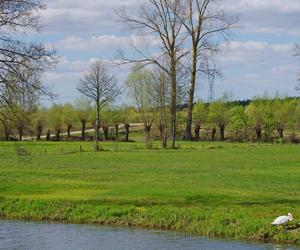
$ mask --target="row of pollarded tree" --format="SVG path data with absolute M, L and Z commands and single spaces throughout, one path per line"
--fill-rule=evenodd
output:
M 1 123 L 0 130 L 0 139 L 5 140 L 17 140 L 30 139 L 38 140 L 42 139 L 59 141 L 62 140 L 88 140 L 93 132 L 89 133 L 87 132 L 96 128 L 96 117 L 95 106 L 85 99 L 80 99 L 73 104 L 69 103 L 63 104 L 54 104 L 50 107 L 40 107 L 39 109 L 37 104 L 30 110 L 14 109 L 13 114 L 10 108 L 2 111 L 6 113 L 6 117 L 11 116 L 10 118 Z M 134 108 L 126 107 L 121 108 L 115 107 L 110 107 L 101 111 L 101 122 L 99 126 L 103 131 L 104 140 L 108 140 L 108 136 L 109 130 L 114 129 L 114 139 L 119 140 L 119 130 L 125 133 L 123 140 L 128 141 L 129 139 L 129 131 L 130 127 L 129 123 L 139 123 L 139 115 Z M 71 132 L 76 132 L 75 134 Z
M 219 130 L 221 140 L 225 140 L 225 131 L 230 129 L 230 139 L 241 141 L 246 141 L 255 139 L 257 141 L 272 141 L 276 138 L 284 139 L 284 133 L 291 135 L 289 139 L 293 142 L 297 142 L 297 134 L 300 130 L 300 98 L 281 98 L 277 97 L 273 99 L 261 98 L 255 98 L 248 106 L 236 105 L 223 99 L 221 99 L 210 104 L 199 103 L 195 105 L 194 111 L 195 121 L 195 138 L 197 141 L 200 137 L 199 133 L 201 128 L 208 125 L 211 130 L 211 139 L 214 140 L 217 130 Z
M 265 141 L 271 141 L 275 138 L 288 139 L 288 134 L 291 141 L 297 142 L 297 134 L 300 130 L 300 100 L 295 98 L 281 98 L 277 97 L 272 99 L 264 98 L 256 98 L 246 106 L 240 105 L 236 102 L 231 102 L 225 97 L 211 103 L 198 102 L 194 107 L 193 112 L 194 119 L 193 130 L 193 140 L 225 140 L 246 141 L 250 140 Z M 22 139 L 24 134 L 28 138 L 41 139 L 41 135 L 47 135 L 46 139 L 50 141 L 50 131 L 56 135 L 51 139 L 58 140 L 86 140 L 92 136 L 95 140 L 94 132 L 87 133 L 86 128 L 95 128 L 97 125 L 95 107 L 86 101 L 78 100 L 75 105 L 67 104 L 61 105 L 55 104 L 48 108 L 35 108 L 31 113 L 27 112 L 23 113 L 19 110 L 17 116 L 11 120 L 16 122 L 7 122 L 5 126 L 1 126 L 0 133 L 1 138 L 7 140 L 14 138 Z M 154 99 L 149 94 L 149 99 L 134 107 L 120 108 L 116 107 L 106 108 L 101 111 L 101 123 L 98 129 L 102 128 L 104 140 L 128 140 L 130 124 L 137 123 L 144 127 L 145 141 L 150 144 L 152 140 L 160 138 L 163 147 L 167 147 L 167 141 L 170 137 L 170 109 L 168 105 L 163 109 L 155 103 L 160 101 L 161 98 Z M 181 139 L 184 132 L 184 126 L 187 109 L 178 109 L 177 116 L 177 128 L 178 126 L 177 138 Z M 124 138 L 118 137 L 121 129 L 125 134 Z M 72 135 L 71 131 L 81 131 L 80 135 Z M 141 89 L 138 93 L 143 92 L 143 99 L 145 94 Z M 128 78 L 133 80 L 132 75 Z M 156 95 L 154 91 L 152 94 Z

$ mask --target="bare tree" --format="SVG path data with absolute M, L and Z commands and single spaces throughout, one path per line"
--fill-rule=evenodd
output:
M 188 42 L 188 47 L 190 48 L 189 69 L 191 74 L 188 95 L 188 108 L 186 129 L 185 138 L 187 140 L 192 140 L 192 121 L 196 81 L 198 73 L 203 73 L 213 77 L 217 72 L 214 67 L 211 68 L 209 62 L 215 54 L 219 52 L 221 42 L 227 39 L 228 35 L 228 31 L 234 27 L 237 19 L 238 18 L 226 15 L 220 7 L 222 1 L 218 0 L 183 0 L 181 9 L 172 9 L 175 16 L 177 16 L 187 32 L 189 37 Z
M 99 152 L 99 148 L 100 132 L 99 133 L 100 126 L 100 110 L 102 109 L 110 103 L 113 102 L 120 92 L 119 92 L 116 79 L 111 75 L 107 69 L 104 61 L 98 60 L 92 64 L 90 70 L 80 79 L 80 83 L 77 89 L 83 95 L 95 102 L 96 108 L 96 136 L 95 140 L 96 140 L 95 150 Z
M 171 85 L 171 123 L 172 147 L 175 148 L 176 138 L 176 116 L 177 94 L 177 66 L 180 62 L 180 60 L 188 53 L 182 48 L 186 38 L 183 34 L 182 29 L 182 24 L 178 18 L 174 13 L 181 9 L 181 0 L 147 0 L 145 5 L 142 5 L 137 14 L 128 14 L 125 9 L 124 9 L 119 12 L 119 16 L 122 22 L 128 25 L 131 30 L 137 31 L 139 35 L 145 36 L 145 34 L 151 34 L 155 36 L 159 44 L 157 49 L 152 53 L 145 49 L 141 49 L 136 46 L 134 48 L 139 58 L 135 59 L 130 59 L 122 54 L 123 63 L 141 63 L 144 65 L 155 64 L 170 77 Z M 161 62 L 167 60 L 167 65 Z
M 17 68 L 23 79 L 18 78 L 13 74 L 9 74 L 7 78 L 9 82 L 13 84 L 13 86 L 19 86 L 16 88 L 9 88 L 7 87 L 2 93 L 9 105 L 11 109 L 12 113 L 11 119 L 15 124 L 19 134 L 19 140 L 22 141 L 23 135 L 25 131 L 30 125 L 30 116 L 36 107 L 40 99 L 40 92 L 35 88 L 27 88 L 27 82 L 32 82 L 35 86 L 40 87 L 41 85 L 41 81 L 39 75 L 36 75 L 35 72 L 32 72 L 30 67 L 25 67 L 19 64 Z
M 28 91 L 33 90 L 38 91 L 42 94 L 51 94 L 41 85 L 36 83 L 38 82 L 30 81 L 34 78 L 26 79 L 23 74 L 25 68 L 29 72 L 38 75 L 53 66 L 57 62 L 54 56 L 55 52 L 47 50 L 42 44 L 27 42 L 26 39 L 20 40 L 20 32 L 23 38 L 27 31 L 38 31 L 40 30 L 38 11 L 45 7 L 40 0 L 1 0 L 0 3 L 0 81 L 0 105 L 8 104 L 10 102 L 3 93 L 5 90 L 9 89 L 14 94 L 17 90 L 22 91 L 25 87 Z M 9 80 L 13 77 L 14 81 Z M 15 81 L 15 79 L 19 79 L 19 81 Z

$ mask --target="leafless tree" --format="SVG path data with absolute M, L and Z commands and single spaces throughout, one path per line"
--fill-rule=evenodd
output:
M 176 116 L 177 94 L 177 66 L 181 60 L 188 53 L 183 49 L 183 45 L 186 38 L 182 31 L 182 24 L 178 18 L 174 13 L 181 9 L 181 0 L 147 0 L 145 4 L 141 6 L 138 12 L 134 14 L 130 14 L 124 9 L 120 10 L 119 13 L 120 20 L 139 35 L 145 36 L 151 34 L 157 39 L 159 45 L 157 49 L 151 53 L 146 49 L 141 49 L 136 46 L 133 46 L 138 56 L 136 59 L 130 59 L 122 53 L 122 58 L 124 63 L 141 63 L 145 65 L 154 64 L 166 73 L 170 77 L 171 85 L 171 123 L 172 147 L 175 148 L 176 140 Z M 167 60 L 167 65 L 161 62 Z
M 220 46 L 221 42 L 227 39 L 229 34 L 228 31 L 236 26 L 237 17 L 226 15 L 220 6 L 223 1 L 221 0 L 182 0 L 182 5 L 181 9 L 172 9 L 173 12 L 178 18 L 184 27 L 188 35 L 188 41 L 187 46 L 190 50 L 189 58 L 190 82 L 188 93 L 188 112 L 185 137 L 187 141 L 192 139 L 192 119 L 197 77 L 198 73 L 204 73 L 210 77 L 215 75 L 217 72 L 215 68 L 210 66 L 210 61 L 214 55 L 220 51 Z
M 37 89 L 27 88 L 27 82 L 32 82 L 35 86 L 40 87 L 41 83 L 39 76 L 30 70 L 30 67 L 25 67 L 19 64 L 17 68 L 22 77 L 21 79 L 17 77 L 13 74 L 8 74 L 7 80 L 12 84 L 11 88 L 4 86 L 2 89 L 2 95 L 7 102 L 5 106 L 10 108 L 11 114 L 9 117 L 6 117 L 6 120 L 10 119 L 11 123 L 9 124 L 14 124 L 19 134 L 19 139 L 21 142 L 25 129 L 30 127 L 30 117 L 35 108 L 39 101 L 40 97 L 40 93 Z M 19 86 L 16 88 L 12 87 L 14 86 Z
M 9 102 L 3 94 L 3 90 L 10 89 L 14 93 L 17 89 L 21 91 L 25 88 L 37 90 L 42 94 L 49 94 L 49 92 L 42 86 L 23 77 L 23 71 L 19 69 L 27 69 L 28 71 L 38 75 L 51 67 L 56 63 L 55 52 L 46 49 L 42 44 L 27 42 L 28 39 L 20 39 L 20 32 L 24 38 L 27 31 L 39 31 L 40 29 L 38 11 L 45 7 L 40 0 L 1 0 L 0 3 L 0 105 Z M 9 81 L 11 76 L 15 79 L 19 79 L 20 81 Z M 22 85 L 19 84 L 21 81 Z
M 100 110 L 102 109 L 110 103 L 113 102 L 120 92 L 119 91 L 115 77 L 109 73 L 104 61 L 98 60 L 92 64 L 90 70 L 80 79 L 80 83 L 77 89 L 83 95 L 95 102 L 96 108 L 96 136 L 95 140 L 96 140 L 95 150 L 99 152 L 99 142 L 100 136 L 99 132 L 100 126 Z

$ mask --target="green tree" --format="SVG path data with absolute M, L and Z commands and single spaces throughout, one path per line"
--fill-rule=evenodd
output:
M 201 101 L 196 104 L 195 103 L 193 110 L 193 114 L 195 125 L 194 131 L 195 133 L 195 140 L 198 141 L 200 140 L 200 133 L 202 125 L 208 120 L 208 109 L 206 104 Z
M 114 109 L 110 109 L 109 114 L 110 112 L 110 120 L 111 124 L 115 127 L 115 140 L 118 141 L 119 141 L 119 126 L 122 121 L 122 112 L 120 108 L 112 108 Z
M 300 100 L 298 99 L 294 99 L 289 102 L 289 116 L 288 127 L 291 131 L 292 132 L 291 139 L 292 142 L 297 142 L 296 133 L 297 129 L 299 132 L 300 128 Z
M 132 107 L 127 107 L 129 106 L 121 108 L 121 112 L 120 117 L 119 116 L 121 123 L 125 124 L 124 125 L 125 135 L 125 141 L 128 142 L 129 140 L 130 127 L 132 123 L 140 122 L 139 121 L 139 113 Z
M 131 99 L 133 103 L 138 109 L 140 116 L 140 118 L 144 125 L 145 136 L 145 140 L 148 145 L 150 138 L 150 132 L 154 121 L 155 109 L 155 101 L 153 97 L 153 78 L 151 72 L 145 69 L 142 69 L 142 64 L 137 64 L 132 67 L 131 72 L 128 77 L 126 81 L 126 86 L 127 94 Z
M 290 118 L 290 116 L 294 116 L 293 111 L 292 102 L 287 99 L 282 99 L 277 97 L 271 102 L 273 113 L 273 119 L 274 126 L 278 132 L 279 136 L 279 137 L 283 139 L 284 135 L 284 131 L 285 131 L 289 124 Z
M 86 137 L 86 132 L 85 134 L 86 129 L 86 125 L 90 118 L 91 114 L 93 111 L 93 109 L 89 101 L 85 99 L 80 99 L 76 102 L 75 109 L 76 115 L 81 124 L 81 140 L 84 141 L 85 141 Z
M 263 126 L 265 118 L 264 108 L 264 104 L 263 100 L 259 99 L 255 99 L 255 100 L 251 102 L 251 104 L 247 107 L 246 112 L 250 127 L 254 130 L 256 134 L 256 138 L 258 142 L 262 140 L 262 134 Z
M 209 115 L 211 122 L 217 126 L 219 128 L 220 132 L 220 137 L 221 141 L 224 141 L 225 139 L 225 129 L 229 122 L 229 115 L 230 105 L 228 104 L 228 100 L 226 96 L 225 96 L 220 99 L 210 104 L 209 109 Z
M 71 136 L 71 130 L 73 126 L 75 115 L 74 107 L 72 106 L 73 105 L 68 103 L 63 106 L 63 121 L 67 128 L 67 136 L 69 140 Z
M 33 114 L 33 118 L 32 120 L 34 129 L 35 127 L 36 135 L 36 139 L 38 142 L 41 138 L 43 131 L 45 128 L 47 124 L 47 109 L 45 108 L 43 108 L 38 110 Z
M 244 139 L 248 139 L 247 137 L 248 131 L 247 133 L 248 124 L 248 120 L 246 114 L 245 107 L 241 106 L 233 106 L 229 111 L 229 123 L 230 129 L 232 129 L 234 136 L 234 138 L 240 141 L 244 138 Z
M 55 130 L 55 139 L 58 141 L 62 140 L 61 139 L 61 133 L 63 129 L 63 123 L 64 125 L 63 116 L 63 106 L 58 104 L 53 104 L 48 113 L 50 126 Z

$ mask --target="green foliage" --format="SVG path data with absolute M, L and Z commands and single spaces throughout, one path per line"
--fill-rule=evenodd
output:
M 248 120 L 246 115 L 245 108 L 242 106 L 233 106 L 229 111 L 229 119 L 230 129 L 233 131 L 234 137 L 236 140 L 241 141 L 246 140 L 248 137 Z
M 264 101 L 260 99 L 256 99 L 247 107 L 246 112 L 249 123 L 249 124 L 253 129 L 257 130 L 261 130 L 263 126 L 265 119 L 266 119 L 264 109 Z
M 154 80 L 150 71 L 143 68 L 143 65 L 139 64 L 135 64 L 132 68 L 131 72 L 128 77 L 126 81 L 126 88 L 127 94 L 130 98 L 132 103 L 137 109 L 139 111 L 140 117 L 141 122 L 144 123 L 145 128 L 148 127 L 152 127 L 154 120 L 154 114 L 156 101 L 153 95 L 154 90 L 153 89 L 154 84 L 153 83 Z
M 95 116 L 96 115 L 92 114 L 94 112 L 90 102 L 88 100 L 84 99 L 78 99 L 75 105 L 77 119 L 81 122 L 84 121 L 86 122 L 90 120 L 92 124 L 93 123 L 94 125 L 94 123 L 91 118 Z
M 200 138 L 206 140 L 210 140 L 214 129 L 224 130 L 227 140 L 240 141 L 252 141 L 257 140 L 267 142 L 278 142 L 278 139 L 283 142 L 291 142 L 295 143 L 299 142 L 300 120 L 300 99 L 275 97 L 274 99 L 258 98 L 254 99 L 249 105 L 245 107 L 235 102 L 231 102 L 228 97 L 224 97 L 210 104 L 199 102 L 194 105 L 193 114 L 194 129 L 201 129 Z M 41 132 L 43 137 L 49 128 L 53 134 L 54 131 L 66 132 L 68 127 L 72 127 L 72 131 L 77 131 L 81 130 L 84 121 L 86 129 L 95 128 L 96 115 L 95 108 L 87 101 L 82 99 L 73 104 L 68 103 L 64 105 L 59 105 L 55 104 L 48 108 L 34 108 L 28 112 L 22 112 L 16 106 L 14 114 L 10 108 L 2 107 L 0 111 L 0 139 L 6 140 L 16 138 L 19 130 L 24 133 L 24 137 L 34 139 Z M 143 112 L 143 117 L 148 119 L 142 119 L 141 112 L 137 107 L 129 106 L 118 107 L 110 106 L 100 112 L 100 125 L 109 125 L 111 130 L 116 125 L 142 123 L 153 121 L 156 125 L 151 127 L 155 129 L 151 135 L 153 140 L 161 137 L 159 130 L 161 121 L 160 117 L 160 111 L 157 107 L 151 111 L 147 111 Z M 182 109 L 177 111 L 177 137 L 181 138 L 185 131 L 186 115 L 186 109 Z M 168 128 L 169 122 L 168 116 L 170 113 L 167 106 L 165 109 L 167 119 L 165 123 L 166 136 L 169 137 Z
M 74 108 L 71 104 L 68 103 L 63 106 L 62 116 L 64 117 L 62 117 L 64 124 L 66 124 L 68 126 L 73 126 L 74 121 L 76 118 L 76 116 Z
M 209 111 L 209 110 L 206 104 L 201 101 L 194 105 L 193 114 L 194 119 L 195 123 L 200 125 L 200 126 L 204 123 L 208 121 Z
M 210 121 L 218 126 L 218 127 L 227 125 L 229 121 L 229 106 L 222 102 L 218 101 L 211 103 L 209 107 L 209 115 Z
M 48 114 L 49 120 L 49 124 L 53 130 L 54 129 L 56 131 L 61 131 L 63 128 L 64 121 L 63 120 L 63 106 L 58 104 L 54 104 L 49 110 Z

